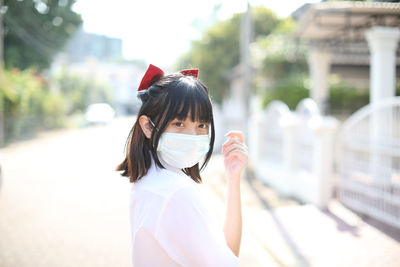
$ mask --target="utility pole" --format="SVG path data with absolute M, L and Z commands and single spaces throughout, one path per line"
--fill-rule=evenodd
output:
M 0 89 L 1 91 L 3 80 L 3 70 L 4 62 L 3 49 L 4 51 L 3 44 L 3 36 L 4 38 L 3 31 L 3 18 L 4 14 L 3 9 L 3 0 L 0 0 Z M 2 147 L 5 145 L 4 126 L 4 101 L 3 94 L 0 94 L 0 147 Z
M 252 32 L 251 11 L 251 7 L 248 0 L 247 1 L 247 7 L 246 11 L 243 16 L 241 22 L 241 27 L 240 64 L 242 80 L 242 95 L 244 103 L 245 114 L 245 124 L 249 115 L 249 110 L 250 94 L 252 87 L 251 77 L 250 54 L 250 47 Z M 248 137 L 247 125 L 244 125 L 245 132 L 244 133 L 247 140 Z
M 242 85 L 241 91 L 242 102 L 244 109 L 244 111 L 242 124 L 245 141 L 246 144 L 250 145 L 250 135 L 248 122 L 250 117 L 250 96 L 252 88 L 251 70 L 250 59 L 250 46 L 252 34 L 252 30 L 251 7 L 249 1 L 250 0 L 246 0 L 246 4 L 247 6 L 246 11 L 242 17 L 241 24 L 241 29 L 240 56 L 240 60 L 239 67 L 240 65 L 241 87 Z M 245 168 L 244 176 L 246 180 L 250 178 L 252 173 L 249 172 L 249 168 Z

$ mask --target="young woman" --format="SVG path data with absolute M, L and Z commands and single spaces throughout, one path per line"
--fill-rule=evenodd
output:
M 129 177 L 132 186 L 130 200 L 130 215 L 132 246 L 132 261 L 134 267 L 173 266 L 216 266 L 221 267 L 238 266 L 242 227 L 240 189 L 240 175 L 247 161 L 247 147 L 244 142 L 241 132 L 230 132 L 226 135 L 229 139 L 223 144 L 224 164 L 227 176 L 227 202 L 224 228 L 217 226 L 204 204 L 199 188 L 202 181 L 200 174 L 210 159 L 213 150 L 215 135 L 212 107 L 207 88 L 197 77 L 199 70 L 187 70 L 167 75 L 160 69 L 150 64 L 138 89 L 138 95 L 142 102 L 136 121 L 131 130 L 125 145 L 126 156 L 122 163 L 117 166 L 116 170 L 123 171 L 120 175 Z

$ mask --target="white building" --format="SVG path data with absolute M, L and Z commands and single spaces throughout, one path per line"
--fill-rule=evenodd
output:
M 52 64 L 50 72 L 53 74 L 59 73 L 63 68 L 71 72 L 103 82 L 111 87 L 114 101 L 113 105 L 116 110 L 117 115 L 122 115 L 131 114 L 137 112 L 140 103 L 137 97 L 137 88 L 140 82 L 141 77 L 145 71 L 145 66 L 139 63 L 125 62 L 121 60 L 122 50 L 122 40 L 117 38 L 113 38 L 96 34 L 86 33 L 80 29 L 71 39 L 62 53 L 58 55 Z

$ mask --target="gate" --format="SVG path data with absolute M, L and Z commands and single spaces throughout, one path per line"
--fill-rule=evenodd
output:
M 339 152 L 338 169 L 339 175 L 338 188 L 339 198 L 342 203 L 351 208 L 359 212 L 400 228 L 400 97 L 393 97 L 375 104 L 371 104 L 361 109 L 354 114 L 343 124 L 339 137 Z

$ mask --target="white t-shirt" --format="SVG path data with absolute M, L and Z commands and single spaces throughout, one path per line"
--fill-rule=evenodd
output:
M 132 246 L 132 262 L 134 267 L 146 267 L 153 266 L 162 267 L 166 266 L 203 267 L 230 267 L 239 265 L 239 258 L 231 251 L 226 242 L 222 226 L 218 225 L 216 221 L 204 204 L 198 184 L 180 170 L 172 168 L 164 169 L 158 167 L 153 162 L 147 174 L 137 182 L 132 184 L 130 199 L 130 215 Z

